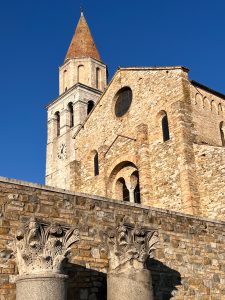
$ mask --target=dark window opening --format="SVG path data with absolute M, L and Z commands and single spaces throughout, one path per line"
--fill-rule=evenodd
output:
M 130 196 L 129 191 L 126 186 L 126 184 L 124 178 L 120 177 L 122 178 L 119 178 L 117 182 L 119 183 L 119 190 L 118 199 L 120 198 L 121 200 L 129 202 L 130 200 Z
M 89 102 L 88 100 L 87 109 L 87 115 L 91 112 L 93 108 L 95 103 L 93 102 L 95 101 L 90 100 Z
M 125 181 L 123 178 L 120 178 L 119 180 L 122 185 L 123 199 L 123 201 L 129 202 L 130 200 L 129 190 L 127 189 Z
M 71 129 L 74 125 L 74 116 L 73 103 L 70 102 L 68 105 L 69 112 L 70 116 L 70 127 Z
M 122 116 L 129 110 L 132 100 L 132 91 L 129 87 L 125 87 L 118 91 L 116 98 L 117 96 L 115 107 L 115 113 L 117 117 L 121 117 Z
M 124 180 L 123 189 L 123 201 L 125 201 L 129 202 L 130 200 L 129 191 L 126 186 L 125 182 Z
M 224 148 L 225 144 L 225 126 L 224 122 L 221 122 L 220 125 L 220 132 L 222 145 Z
M 166 113 L 162 118 L 162 124 L 163 140 L 164 142 L 170 139 L 169 128 L 168 119 Z
M 136 171 L 132 174 L 137 177 L 137 184 L 134 191 L 134 201 L 135 203 L 139 203 L 139 204 L 141 203 L 140 198 L 140 191 L 139 178 L 138 171 Z
M 60 113 L 58 112 L 55 113 L 56 121 L 56 133 L 58 137 L 60 134 Z
M 96 153 L 94 157 L 94 174 L 95 176 L 99 175 L 99 164 L 98 153 Z

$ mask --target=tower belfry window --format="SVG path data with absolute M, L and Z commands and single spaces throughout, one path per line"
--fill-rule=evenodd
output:
M 90 100 L 89 100 L 87 104 L 87 115 L 91 112 L 94 106 L 94 101 Z
M 59 136 L 60 134 L 60 114 L 58 110 L 55 114 L 56 124 L 56 135 Z
M 68 105 L 69 115 L 70 128 L 72 128 L 74 125 L 74 113 L 73 104 L 71 101 Z
M 81 83 L 85 83 L 85 79 L 84 76 L 85 78 L 84 73 L 84 65 L 79 65 L 78 68 L 78 82 Z

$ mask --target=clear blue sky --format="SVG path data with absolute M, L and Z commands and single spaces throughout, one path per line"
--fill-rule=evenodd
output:
M 98 48 L 105 63 L 108 64 L 110 78 L 118 66 L 139 66 L 184 65 L 190 68 L 190 78 L 200 82 L 225 94 L 225 0 L 218 0 L 160 1 L 144 0 L 140 1 L 130 0 L 115 0 L 111 1 L 101 0 L 60 0 L 41 0 L 37 1 L 27 0 L 0 1 L 0 55 L 1 59 L 0 86 L 1 115 L 0 120 L 1 131 L 0 152 L 0 175 L 34 182 L 43 183 L 45 170 L 46 116 L 45 105 L 58 95 L 58 66 L 62 63 L 80 14 L 79 7 L 83 3 L 85 14 Z

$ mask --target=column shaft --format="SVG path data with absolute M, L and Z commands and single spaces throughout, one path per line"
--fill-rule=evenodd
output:
M 138 272 L 134 270 L 131 272 L 129 271 L 125 273 L 119 274 L 108 274 L 107 281 L 107 300 L 153 300 L 153 296 L 152 283 L 150 271 L 146 270 L 142 270 Z
M 67 295 L 66 280 L 67 276 L 63 275 L 45 275 L 39 274 L 41 275 L 25 276 L 19 276 L 16 282 L 16 300 L 67 300 Z

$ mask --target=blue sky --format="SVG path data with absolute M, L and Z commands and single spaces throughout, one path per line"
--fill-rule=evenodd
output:
M 186 1 L 118 0 L 109 1 L 45 0 L 34 1 L 22 0 L 0 1 L 0 55 L 1 59 L 0 92 L 1 113 L 0 122 L 1 129 L 0 168 L 0 175 L 44 184 L 45 162 L 46 128 L 46 114 L 45 105 L 58 96 L 58 66 L 62 63 L 71 39 L 80 14 L 79 8 L 82 3 L 86 17 L 98 48 L 105 63 L 108 64 L 110 78 L 119 66 L 155 66 L 184 65 L 191 69 L 189 77 L 225 94 L 225 5 L 225 1 L 193 0 Z

